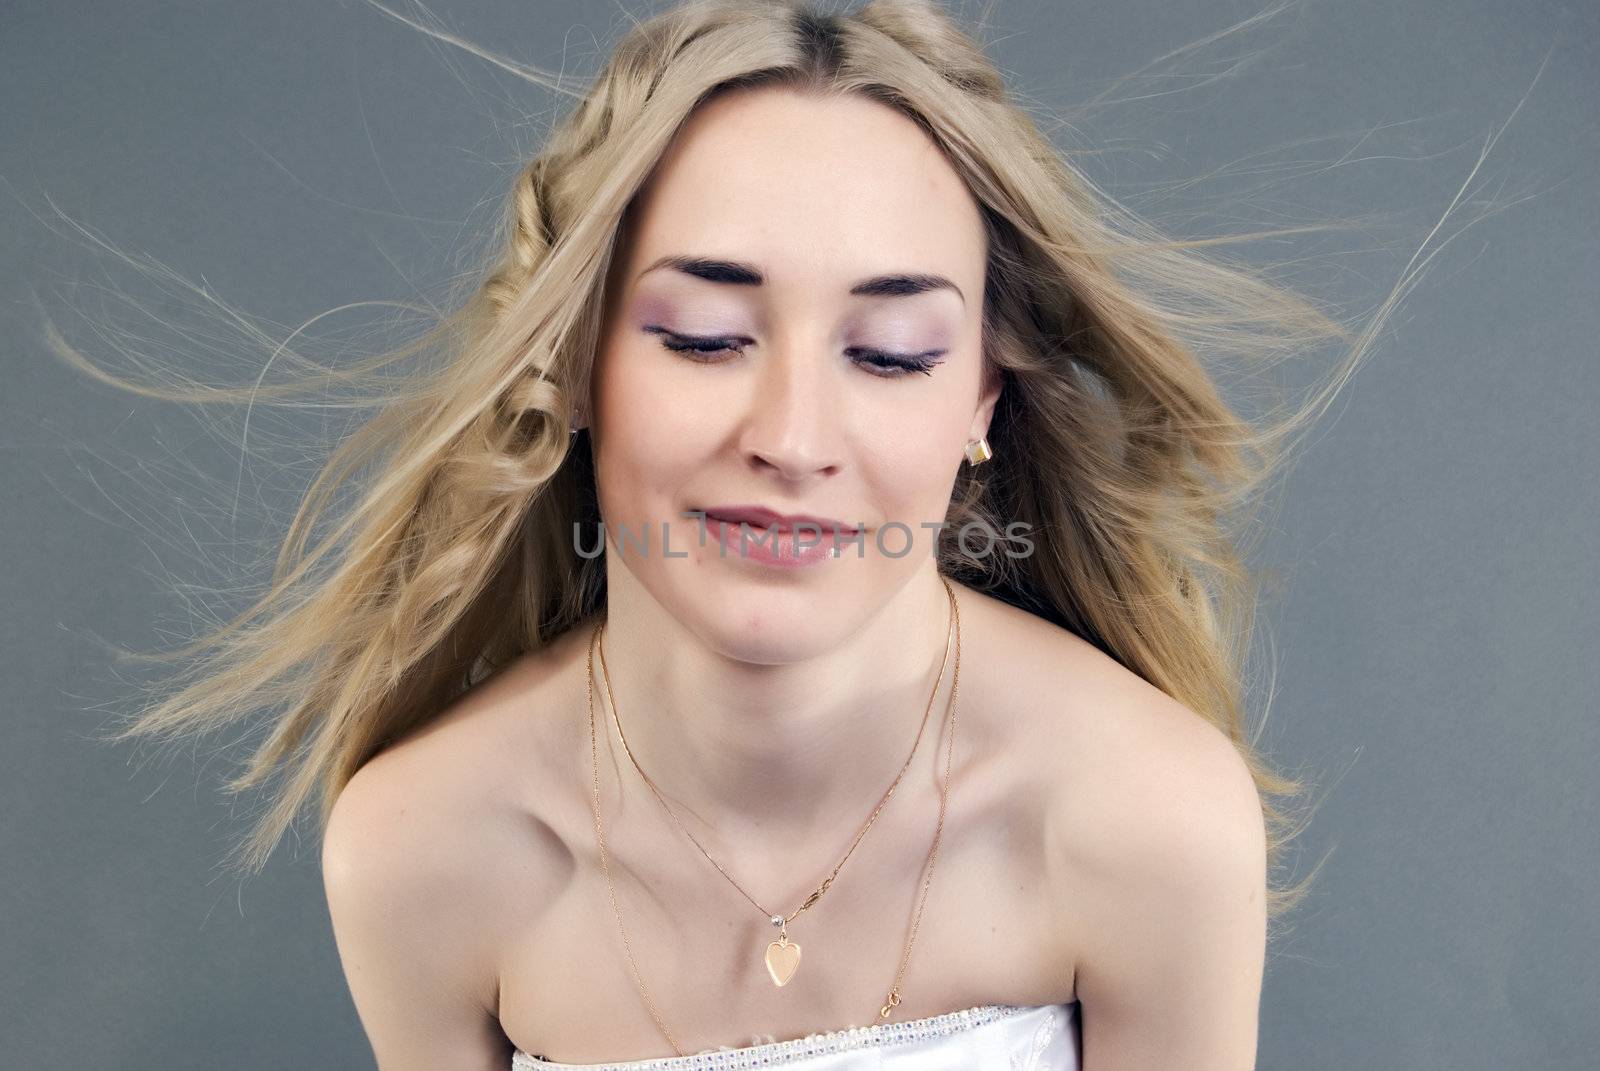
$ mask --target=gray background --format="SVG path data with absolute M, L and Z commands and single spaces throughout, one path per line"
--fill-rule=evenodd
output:
M 1457 223 L 1502 205 L 1446 248 L 1292 472 L 1264 555 L 1287 578 L 1266 608 L 1278 665 L 1266 742 L 1279 764 L 1310 773 L 1329 793 L 1300 855 L 1301 870 L 1336 845 L 1313 898 L 1271 950 L 1263 1001 L 1261 1067 L 1591 1067 L 1600 1044 L 1596 864 L 1596 491 L 1596 268 L 1600 14 L 1586 2 L 1343 2 L 1299 6 L 1191 55 L 1176 74 L 1127 82 L 1076 127 L 1081 165 L 1111 192 L 1193 233 L 1378 210 L 1383 223 L 1340 238 L 1278 243 L 1248 256 L 1305 257 L 1303 280 L 1356 305 L 1377 301 L 1469 171 L 1483 142 L 1524 102 L 1491 154 Z M 118 688 L 99 640 L 147 648 L 171 638 L 183 605 L 163 577 L 218 582 L 276 521 L 244 519 L 289 502 L 298 424 L 257 412 L 266 459 L 247 466 L 188 411 L 104 390 L 51 360 L 34 339 L 33 291 L 94 354 L 110 352 L 64 310 L 97 305 L 97 284 L 129 289 L 163 314 L 178 308 L 52 219 L 46 198 L 117 246 L 157 258 L 250 313 L 291 325 L 343 301 L 437 295 L 481 230 L 554 99 L 359 4 L 12 0 L 0 6 L 0 360 L 0 658 L 6 680 L 0 770 L 0 1063 L 21 1068 L 371 1067 L 327 924 L 313 839 L 289 837 L 262 876 L 240 884 L 216 866 L 251 812 L 222 802 L 226 739 L 156 765 L 90 740 Z M 1148 61 L 1257 13 L 1252 3 L 1144 0 L 1062 5 L 1036 0 L 1003 4 L 994 52 L 1022 90 L 1053 106 L 1081 103 Z M 591 73 L 621 16 L 617 5 L 437 0 L 436 13 L 469 38 L 544 67 Z M 188 339 L 181 367 L 246 382 L 260 354 L 199 336 Z M 242 491 L 240 520 L 207 511 L 206 479 Z M 1201 175 L 1208 180 L 1158 197 L 1160 186 Z M 1254 189 L 1251 215 L 1224 199 Z

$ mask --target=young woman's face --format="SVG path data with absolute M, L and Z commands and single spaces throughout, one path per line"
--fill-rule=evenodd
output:
M 592 433 L 600 505 L 613 569 L 622 564 L 669 613 L 727 654 L 759 662 L 784 661 L 827 649 L 857 630 L 932 559 L 934 530 L 944 519 L 966 442 L 986 433 L 998 388 L 982 398 L 980 349 L 986 243 L 980 211 L 953 168 L 913 122 L 886 106 L 855 96 L 826 102 L 769 89 L 734 93 L 711 101 L 686 124 L 635 205 L 633 221 L 613 269 L 606 324 L 593 385 Z M 746 507 L 844 523 L 835 557 L 833 529 L 782 531 L 789 522 L 752 520 L 742 547 L 740 527 L 684 515 Z M 823 552 L 794 553 L 809 542 Z

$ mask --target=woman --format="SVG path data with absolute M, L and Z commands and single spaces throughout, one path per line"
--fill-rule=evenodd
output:
M 1306 302 L 1149 232 L 1093 191 L 1014 103 L 983 50 L 927 2 L 883 0 L 832 18 L 786 2 L 733 1 L 681 6 L 637 25 L 513 189 L 505 260 L 428 340 L 448 353 L 348 443 L 312 490 L 263 602 L 210 640 L 188 686 L 146 713 L 128 734 L 211 729 L 270 699 L 289 707 L 236 788 L 284 770 L 284 789 L 250 847 L 258 863 L 312 793 L 322 788 L 326 887 L 334 931 L 358 1013 L 384 1070 L 563 1066 L 976 1068 L 1233 1069 L 1253 1067 L 1268 921 L 1300 892 L 1268 886 L 1297 784 L 1273 774 L 1252 748 L 1240 697 L 1253 589 L 1227 518 L 1333 389 L 1268 429 L 1250 426 L 1223 404 L 1206 359 L 1291 351 L 1341 331 Z M 358 471 L 362 494 L 330 529 L 313 527 Z

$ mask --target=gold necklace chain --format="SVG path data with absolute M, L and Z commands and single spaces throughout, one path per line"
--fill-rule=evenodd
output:
M 928 856 L 923 868 L 925 874 L 911 926 L 888 998 L 878 1011 L 878 1017 L 886 1021 L 902 1000 L 900 992 L 931 885 L 948 808 L 949 785 L 954 746 L 961 651 L 961 632 L 958 601 L 948 580 L 941 576 L 950 600 L 955 647 L 955 665 L 949 702 L 950 712 L 945 763 L 941 784 L 938 821 Z M 613 910 L 634 981 L 655 1023 L 677 1055 L 687 1055 L 666 1024 L 659 1010 L 650 996 L 639 971 L 622 917 L 614 883 L 610 873 L 601 817 L 596 721 L 594 711 L 594 652 L 601 629 L 597 626 L 589 644 L 587 681 L 592 773 L 592 805 L 600 860 Z M 812 897 L 801 909 L 815 901 Z M 820 897 L 820 889 L 813 897 Z
M 814 906 L 832 885 L 846 862 L 889 801 L 912 763 L 926 729 L 933 705 L 950 659 L 950 652 L 955 630 L 954 593 L 945 581 L 951 608 L 951 617 L 943 660 L 910 752 L 897 774 L 832 872 L 793 912 L 786 916 L 775 914 L 756 901 L 711 854 L 682 822 L 657 785 L 641 766 L 628 743 L 617 713 L 618 709 L 612 690 L 603 642 L 604 621 L 597 628 L 597 644 L 602 675 L 614 722 L 625 751 L 633 765 L 675 825 L 734 888 L 780 931 L 780 945 L 788 946 L 786 926 L 803 912 Z M 791 976 L 774 975 L 774 981 L 781 987 Z

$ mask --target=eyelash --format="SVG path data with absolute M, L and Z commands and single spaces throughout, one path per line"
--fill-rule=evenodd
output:
M 897 378 L 918 372 L 928 375 L 946 350 L 932 350 L 917 354 L 899 354 L 867 347 L 850 347 L 845 353 L 857 358 L 856 363 L 868 369 L 869 373 L 885 378 Z M 658 328 L 648 328 L 660 336 L 663 347 L 672 352 L 685 355 L 698 354 L 709 355 L 729 351 L 739 354 L 747 344 L 737 339 L 722 337 L 704 337 L 684 335 Z M 722 363 L 699 356 L 688 356 L 688 359 L 703 363 Z

